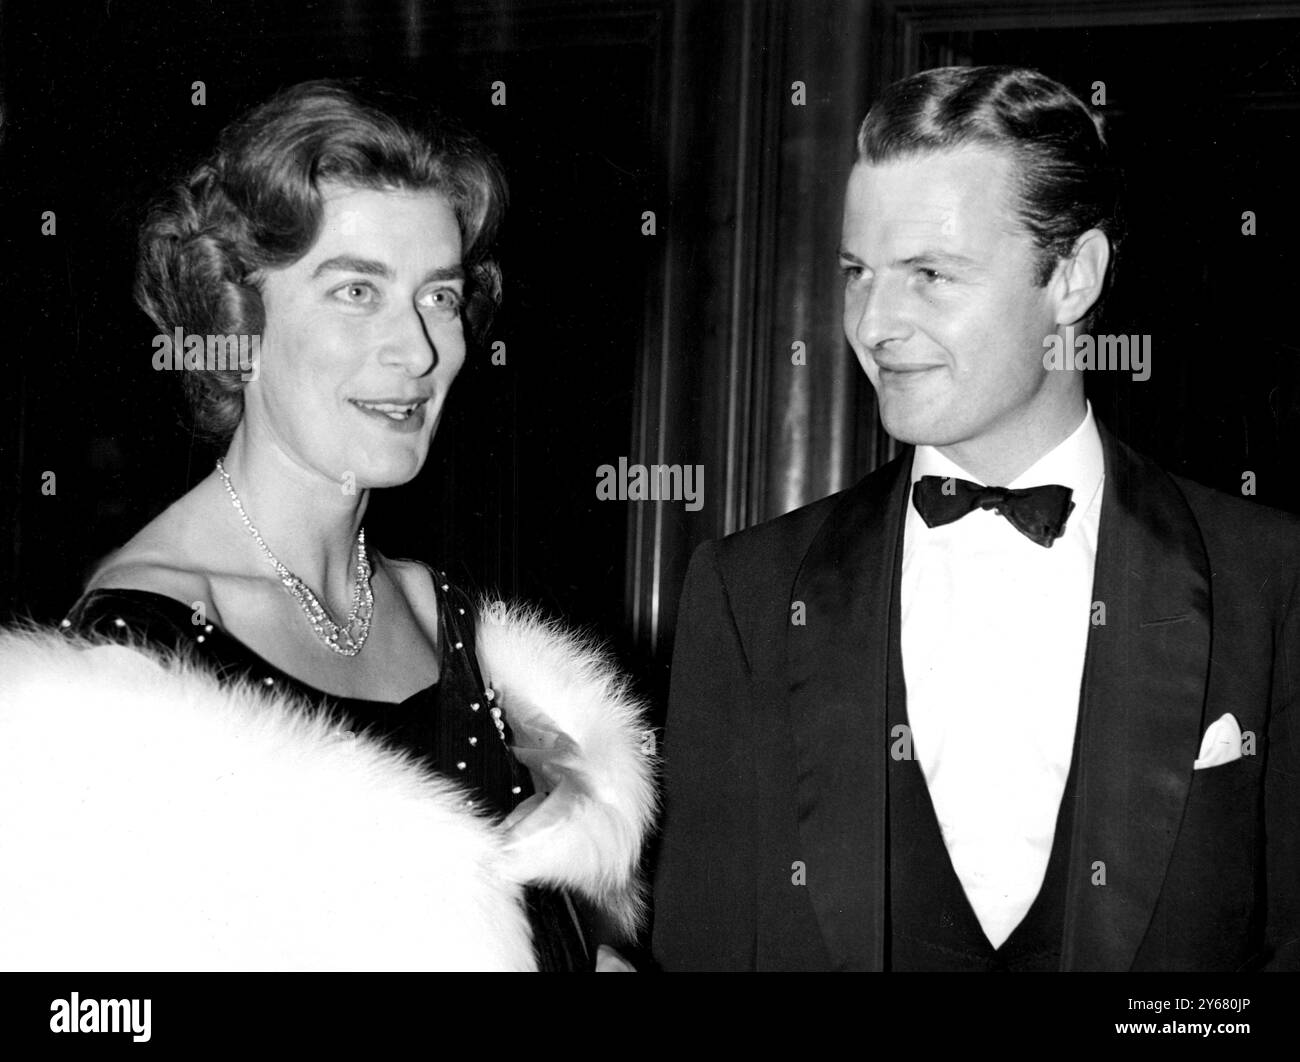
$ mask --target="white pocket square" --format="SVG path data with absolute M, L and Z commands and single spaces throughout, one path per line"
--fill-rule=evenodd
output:
M 1194 763 L 1194 769 L 1203 769 L 1217 766 L 1231 762 L 1242 757 L 1242 735 L 1240 727 L 1234 716 L 1230 713 L 1224 715 L 1209 727 L 1204 736 L 1198 757 Z

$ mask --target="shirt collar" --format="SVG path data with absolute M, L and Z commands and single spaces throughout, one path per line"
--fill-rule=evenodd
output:
M 1088 401 L 1084 419 L 1070 435 L 1009 484 L 998 484 L 1017 489 L 1047 484 L 1059 484 L 1070 488 L 1081 512 L 1090 504 L 1102 482 L 1104 470 L 1104 456 L 1100 436 L 1091 406 Z M 924 475 L 960 478 L 987 485 L 930 445 L 917 445 L 912 464 L 911 480 L 914 484 Z

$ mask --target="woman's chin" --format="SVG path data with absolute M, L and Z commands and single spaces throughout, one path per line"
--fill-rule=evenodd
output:
M 408 454 L 401 460 L 375 461 L 362 463 L 355 476 L 355 484 L 358 489 L 382 489 L 401 486 L 414 480 L 423 466 L 425 454 Z

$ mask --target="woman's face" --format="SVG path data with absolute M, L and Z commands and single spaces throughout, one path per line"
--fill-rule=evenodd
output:
M 295 264 L 263 274 L 261 292 L 265 310 L 261 364 L 245 391 L 244 427 L 250 446 L 273 445 L 292 461 L 335 482 L 358 489 L 397 485 L 411 480 L 421 468 L 448 391 L 466 356 L 461 310 L 465 292 L 459 226 L 447 199 L 434 192 L 379 191 L 325 186 L 322 229 L 312 249 Z

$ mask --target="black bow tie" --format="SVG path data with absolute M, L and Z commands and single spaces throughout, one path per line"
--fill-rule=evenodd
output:
M 913 490 L 913 504 L 929 528 L 954 522 L 976 508 L 991 509 L 1004 517 L 1019 531 L 1038 545 L 1049 548 L 1063 532 L 1066 521 L 1074 508 L 1071 489 L 1060 485 L 1046 485 L 1025 489 L 1011 489 L 1003 487 L 986 487 L 966 480 L 926 475 L 917 480 Z

